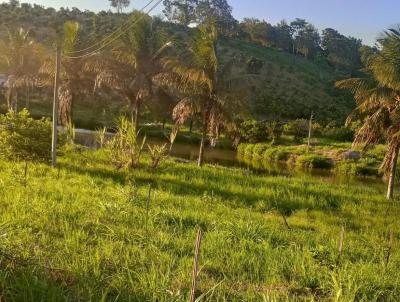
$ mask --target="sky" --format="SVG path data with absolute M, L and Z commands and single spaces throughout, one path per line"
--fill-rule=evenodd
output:
M 361 38 L 365 44 L 373 45 L 376 39 L 383 30 L 400 24 L 400 0 L 227 0 L 233 8 L 233 16 L 241 21 L 245 17 L 255 17 L 260 19 L 264 19 L 270 23 L 275 24 L 284 18 L 289 21 L 298 17 L 305 19 L 321 30 L 328 27 L 334 28 L 343 34 Z M 96 11 L 109 9 L 109 0 L 22 0 L 19 2 L 26 2 L 58 8 L 61 7 L 76 7 Z M 141 8 L 146 4 L 148 0 L 132 0 L 131 8 Z M 161 7 L 154 12 L 157 14 L 161 13 Z M 0 2 L 7 2 L 7 0 L 0 0 Z

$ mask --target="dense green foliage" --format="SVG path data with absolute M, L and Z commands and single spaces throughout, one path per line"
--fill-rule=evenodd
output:
M 31 118 L 27 110 L 23 110 L 17 113 L 13 111 L 8 112 L 6 115 L 0 115 L 0 157 L 10 160 L 33 161 L 49 161 L 51 154 L 51 122 L 47 119 L 35 120 Z
M 79 300 L 110 301 L 187 301 L 190 287 L 192 261 L 196 231 L 200 226 L 205 233 L 201 249 L 198 296 L 204 295 L 201 301 L 306 301 L 322 299 L 344 301 L 398 301 L 400 297 L 399 271 L 400 259 L 398 240 L 394 241 L 388 265 L 386 261 L 388 253 L 387 230 L 393 230 L 395 238 L 399 237 L 398 218 L 400 209 L 397 205 L 389 204 L 381 198 L 381 190 L 373 187 L 361 187 L 343 186 L 306 178 L 266 177 L 255 176 L 243 170 L 212 167 L 198 168 L 190 164 L 178 164 L 167 160 L 157 171 L 151 170 L 116 171 L 100 153 L 86 152 L 82 154 L 71 154 L 61 160 L 60 174 L 45 165 L 34 165 L 28 175 L 27 189 L 16 180 L 16 171 L 24 170 L 18 165 L 1 161 L 0 203 L 1 209 L 1 262 L 0 283 L 2 297 L 8 301 L 75 301 Z M 338 249 L 341 225 L 345 227 L 344 249 L 340 258 Z M 148 222 L 146 227 L 146 205 L 149 185 L 153 185 Z M 285 214 L 291 230 L 286 227 L 280 213 Z
M 359 151 L 353 150 L 350 143 L 341 143 L 328 140 L 322 138 L 318 139 L 313 139 L 313 144 L 309 150 L 305 144 L 297 145 L 300 141 L 286 139 L 286 145 L 273 146 L 269 143 L 249 144 L 239 144 L 237 155 L 239 161 L 257 169 L 266 170 L 293 170 L 297 168 L 316 169 L 324 169 L 331 170 L 337 173 L 350 176 L 370 176 L 379 177 L 383 175 L 380 167 L 386 151 L 385 146 L 381 145 L 374 147 L 363 154 Z M 346 158 L 346 152 L 355 152 L 357 158 Z M 281 167 L 274 167 L 275 163 L 281 165 Z
M 298 156 L 296 160 L 296 165 L 297 165 L 304 168 L 309 168 L 314 169 L 312 168 L 323 169 L 328 169 L 332 167 L 333 163 L 327 158 L 323 156 L 314 154 L 305 154 Z

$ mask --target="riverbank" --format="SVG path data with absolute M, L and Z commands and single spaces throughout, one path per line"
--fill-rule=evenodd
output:
M 91 300 L 152 301 L 187 301 L 191 282 L 191 270 L 195 236 L 198 227 L 205 231 L 201 249 L 198 295 L 205 301 L 302 301 L 306 300 L 375 301 L 400 301 L 400 247 L 398 241 L 394 240 L 387 265 L 388 247 L 387 233 L 392 230 L 395 239 L 399 238 L 400 230 L 397 222 L 400 212 L 399 204 L 389 204 L 377 188 L 329 184 L 307 177 L 296 178 L 265 176 L 261 177 L 242 169 L 207 166 L 201 169 L 192 164 L 177 163 L 173 160 L 166 160 L 156 171 L 148 168 L 148 159 L 144 159 L 140 169 L 117 171 L 109 162 L 103 151 L 82 151 L 73 153 L 66 152 L 61 158 L 59 171 L 42 164 L 30 164 L 25 189 L 24 165 L 0 161 L 1 180 L 0 184 L 1 252 L 0 287 L 6 301 L 19 301 L 26 297 L 33 301 Z M 339 256 L 338 247 L 342 225 L 345 229 L 343 252 Z M 147 217 L 148 190 L 151 184 L 152 190 Z
M 313 144 L 309 149 L 306 144 L 296 145 L 272 146 L 269 144 L 241 144 L 238 148 L 238 160 L 257 169 L 262 169 L 269 170 L 275 163 L 285 164 L 289 167 L 296 167 L 306 169 L 322 169 L 331 170 L 337 173 L 352 176 L 362 176 L 383 177 L 379 168 L 383 160 L 386 146 L 379 145 L 363 153 L 360 149 L 353 149 L 350 143 L 328 142 L 330 143 Z

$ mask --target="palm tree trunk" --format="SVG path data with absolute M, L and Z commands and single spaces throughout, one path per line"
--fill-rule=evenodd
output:
M 15 112 L 18 112 L 18 90 L 16 90 L 15 95 L 15 103 L 14 104 Z
M 198 161 L 198 165 L 200 168 L 203 164 L 204 160 L 204 151 L 206 143 L 207 135 L 207 124 L 208 106 L 207 104 L 203 110 L 203 119 L 202 132 L 202 136 L 199 153 Z
M 191 118 L 189 128 L 189 133 L 192 133 L 193 127 L 193 118 Z
M 12 99 L 13 93 L 12 88 L 9 88 L 7 92 L 7 109 L 10 110 L 12 109 Z
M 387 198 L 389 200 L 393 199 L 394 191 L 395 176 L 399 151 L 400 145 L 396 146 L 394 151 L 391 163 L 389 177 L 388 181 Z

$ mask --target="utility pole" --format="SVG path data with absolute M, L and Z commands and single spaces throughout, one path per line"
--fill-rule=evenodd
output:
M 309 124 L 308 142 L 307 147 L 307 151 L 309 151 L 311 144 L 312 128 L 312 124 L 314 116 L 314 113 L 312 112 L 310 117 Z
M 52 135 L 52 166 L 54 169 L 57 165 L 57 149 L 58 127 L 58 118 L 59 96 L 59 78 L 61 63 L 61 50 L 60 46 L 57 46 L 56 55 L 56 66 L 54 84 L 54 91 L 53 108 L 53 112 Z

